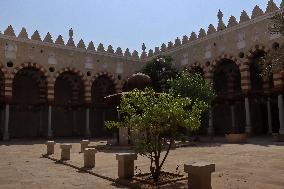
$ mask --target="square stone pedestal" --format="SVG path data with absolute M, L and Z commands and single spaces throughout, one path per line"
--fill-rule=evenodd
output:
M 198 163 L 189 164 L 185 164 L 184 166 L 184 170 L 187 174 L 188 172 L 188 188 L 191 189 L 212 189 L 211 182 L 211 173 L 214 172 L 215 172 L 215 164 L 204 162 L 196 162 Z
M 97 153 L 97 149 L 93 148 L 85 148 L 84 153 L 84 167 L 87 168 L 91 168 L 95 167 L 95 154 Z
M 274 133 L 272 133 L 273 141 L 276 142 L 284 142 L 284 134 Z
M 90 141 L 88 140 L 83 140 L 80 142 L 81 146 L 81 152 L 83 153 L 85 149 L 86 148 L 87 148 L 90 143 Z
M 62 144 L 60 145 L 61 151 L 61 160 L 65 160 L 63 161 L 67 160 L 70 160 L 70 151 L 72 147 L 72 145 L 70 144 Z
M 137 154 L 133 153 L 124 153 L 120 154 L 116 154 L 116 160 L 118 160 L 118 175 L 119 179 L 131 179 L 134 175 L 134 161 L 137 160 Z
M 50 155 L 54 154 L 54 150 L 55 142 L 53 141 L 47 141 L 46 143 L 47 149 L 47 153 L 45 154 Z

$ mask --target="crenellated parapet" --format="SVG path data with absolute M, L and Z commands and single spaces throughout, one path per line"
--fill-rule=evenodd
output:
M 207 31 L 203 28 L 199 29 L 198 35 L 193 31 L 188 38 L 185 34 L 182 38 L 182 43 L 179 37 L 176 38 L 174 44 L 170 41 L 167 46 L 163 43 L 159 54 L 172 54 L 173 52 L 182 51 L 188 48 L 192 48 L 198 44 L 202 44 L 206 41 L 215 39 L 217 41 L 213 45 L 218 43 L 222 43 L 224 38 L 225 34 L 232 32 L 232 34 L 236 39 L 237 49 L 240 49 L 247 45 L 245 43 L 246 40 L 245 33 L 252 33 L 252 42 L 256 42 L 259 41 L 260 33 L 257 29 L 245 29 L 252 25 L 259 23 L 257 22 L 262 22 L 273 16 L 277 11 L 281 11 L 284 6 L 284 0 L 281 3 L 279 7 L 278 7 L 273 0 L 268 0 L 267 6 L 264 12 L 257 4 L 253 9 L 250 17 L 244 9 L 241 14 L 239 21 L 235 16 L 231 15 L 229 18 L 228 24 L 224 24 L 223 17 L 224 17 L 223 13 L 220 9 L 217 14 L 218 22 L 216 27 L 212 24 L 209 25 Z M 212 44 L 204 47 L 205 57 L 210 58 L 211 56 L 209 52 L 212 48 Z M 225 50 L 226 50 L 225 46 L 220 46 L 219 49 L 220 53 Z M 149 52 L 148 57 L 155 56 L 155 53 Z M 233 33 L 238 30 L 248 30 L 240 33 Z M 267 29 L 267 23 L 261 27 Z M 267 36 L 267 31 L 262 32 Z
M 250 16 L 246 11 L 242 11 L 240 18 L 238 20 L 235 16 L 231 15 L 227 24 L 224 23 L 223 18 L 224 17 L 223 13 L 220 9 L 217 15 L 218 21 L 216 25 L 211 24 L 206 28 L 202 28 L 197 32 L 193 32 L 189 35 L 185 35 L 167 43 L 163 43 L 161 46 L 157 46 L 153 49 L 146 50 L 145 44 L 143 44 L 141 53 L 135 50 L 131 50 L 127 47 L 124 51 L 119 47 L 115 48 L 111 45 L 106 45 L 102 43 L 97 44 L 97 48 L 92 41 L 85 44 L 84 40 L 80 39 L 78 43 L 75 43 L 73 36 L 74 36 L 74 32 L 72 28 L 69 31 L 69 37 L 65 42 L 61 34 L 57 38 L 53 38 L 49 32 L 42 38 L 38 30 L 29 35 L 25 27 L 23 27 L 17 36 L 12 26 L 8 26 L 0 36 L 1 37 L 7 37 L 12 40 L 41 45 L 52 47 L 61 48 L 65 50 L 70 50 L 71 55 L 76 52 L 89 53 L 97 55 L 114 57 L 120 59 L 124 59 L 136 61 L 146 62 L 156 56 L 161 54 L 170 55 L 174 52 L 181 51 L 189 47 L 191 48 L 206 41 L 214 39 L 216 41 L 209 45 L 205 44 L 201 51 L 205 54 L 205 59 L 210 59 L 210 57 L 216 53 L 225 53 L 226 47 L 220 44 L 225 41 L 224 36 L 227 33 L 237 31 L 235 30 L 241 31 L 241 29 L 247 27 L 260 21 L 265 20 L 273 15 L 277 11 L 281 11 L 284 5 L 284 1 L 282 1 L 279 7 L 278 7 L 273 0 L 269 0 L 266 8 L 264 12 L 257 4 L 254 8 Z M 242 49 L 246 44 L 246 37 L 248 32 L 241 32 L 233 35 L 236 37 L 235 42 L 238 49 Z M 260 32 L 255 29 L 250 29 L 249 32 L 254 33 L 253 42 L 259 42 Z M 194 62 L 196 58 L 192 56 L 197 53 L 193 51 L 190 55 L 183 54 L 184 60 L 187 59 Z M 53 52 L 49 53 L 53 56 Z M 187 61 L 183 61 L 184 65 Z
M 29 35 L 25 27 L 23 27 L 17 37 L 15 33 L 15 32 L 11 24 L 4 30 L 3 37 L 13 37 L 9 39 L 18 40 L 23 40 L 28 43 L 33 43 L 33 41 L 42 42 L 42 45 L 56 45 L 57 49 L 61 47 L 65 49 L 74 50 L 85 50 L 88 52 L 92 52 L 98 54 L 106 54 L 104 55 L 111 54 L 115 56 L 131 58 L 136 59 L 138 58 L 139 59 L 141 58 L 138 52 L 139 51 L 134 50 L 132 53 L 128 53 L 129 49 L 127 50 L 123 53 L 121 48 L 119 46 L 116 51 L 113 49 L 112 45 L 108 45 L 106 49 L 102 43 L 98 44 L 97 49 L 95 46 L 93 42 L 89 42 L 88 46 L 86 47 L 85 43 L 82 38 L 79 41 L 76 46 L 73 36 L 74 34 L 72 27 L 69 31 L 69 37 L 66 43 L 65 43 L 63 38 L 60 34 L 53 42 L 53 38 L 49 31 L 44 38 L 42 39 L 38 30 L 34 31 L 30 38 Z M 145 55 L 144 58 L 146 58 Z

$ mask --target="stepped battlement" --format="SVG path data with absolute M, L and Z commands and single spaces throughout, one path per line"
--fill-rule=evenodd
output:
M 69 40 L 65 43 L 61 34 L 56 39 L 52 37 L 51 33 L 48 31 L 43 40 L 37 29 L 30 37 L 25 27 L 24 26 L 18 35 L 16 35 L 11 24 L 4 30 L 4 34 L 0 33 L 0 37 L 8 36 L 12 38 L 16 38 L 27 41 L 41 43 L 44 45 L 54 45 L 54 47 L 65 48 L 72 50 L 80 50 L 81 52 L 86 51 L 90 53 L 95 53 L 109 55 L 114 55 L 126 57 L 128 58 L 139 59 L 142 61 L 147 61 L 154 56 L 159 54 L 163 54 L 168 52 L 174 50 L 186 47 L 189 45 L 193 45 L 199 42 L 199 41 L 208 39 L 213 37 L 217 37 L 227 32 L 244 27 L 255 22 L 263 20 L 268 18 L 275 14 L 275 12 L 283 10 L 284 4 L 284 0 L 282 2 L 279 7 L 275 3 L 273 0 L 269 0 L 265 11 L 261 9 L 258 5 L 255 6 L 250 17 L 244 9 L 241 14 L 238 22 L 236 17 L 231 15 L 227 24 L 227 26 L 223 21 L 223 14 L 220 9 L 217 15 L 218 19 L 218 23 L 216 27 L 212 24 L 208 25 L 207 31 L 203 28 L 200 29 L 199 32 L 192 32 L 189 37 L 185 35 L 181 37 L 177 37 L 174 42 L 170 41 L 168 43 L 164 43 L 159 47 L 158 45 L 154 50 L 150 48 L 147 53 L 145 44 L 143 44 L 142 51 L 140 55 L 136 49 L 131 53 L 127 47 L 124 53 L 121 47 L 117 47 L 116 51 L 111 44 L 106 47 L 103 43 L 97 44 L 97 49 L 91 40 L 86 47 L 84 40 L 80 39 L 76 46 L 73 37 L 73 31 L 72 27 L 69 31 Z

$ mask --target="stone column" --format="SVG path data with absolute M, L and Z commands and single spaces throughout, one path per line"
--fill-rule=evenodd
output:
M 268 134 L 272 134 L 272 122 L 271 107 L 271 101 L 270 97 L 268 97 L 267 102 L 267 109 L 268 123 Z
M 4 131 L 3 140 L 9 140 L 10 137 L 9 132 L 9 120 L 10 106 L 11 105 L 7 104 L 5 106 L 5 120 Z
M 119 145 L 128 145 L 129 143 L 128 128 L 119 128 Z
M 47 134 L 48 138 L 51 138 L 53 136 L 52 127 L 52 107 L 50 104 L 48 107 L 48 136 Z
M 213 111 L 211 106 L 209 107 L 208 118 L 209 120 L 208 133 L 209 136 L 213 136 L 214 134 L 213 119 Z
M 245 132 L 248 134 L 250 134 L 252 129 L 251 126 L 251 121 L 250 106 L 248 97 L 245 97 L 245 107 L 246 117 L 246 121 Z
M 91 136 L 90 129 L 90 122 L 89 118 L 90 110 L 88 107 L 86 110 L 86 126 L 85 135 L 86 137 L 90 137 Z
M 283 109 L 283 97 L 280 93 L 280 95 L 278 95 L 278 101 L 279 117 L 280 126 L 279 130 L 279 134 L 284 134 L 284 124 Z
M 235 125 L 235 109 L 234 105 L 232 105 L 230 106 L 231 110 L 231 117 L 232 121 L 231 119 L 232 123 L 232 128 L 233 132 L 234 132 L 236 128 Z
M 73 134 L 76 135 L 77 133 L 77 115 L 76 110 L 73 110 Z
M 42 107 L 40 107 L 40 108 L 39 112 L 40 110 L 39 115 L 39 135 L 41 136 L 43 132 L 41 131 L 43 130 L 42 123 L 42 110 L 43 112 Z
M 4 106 L 2 110 L 1 108 L 1 133 L 4 133 L 5 117 L 5 109 Z

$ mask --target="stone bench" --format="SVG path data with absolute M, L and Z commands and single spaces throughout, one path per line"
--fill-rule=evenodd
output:
M 70 151 L 72 147 L 72 145 L 70 144 L 62 144 L 60 145 L 61 151 L 61 160 L 70 160 Z
M 191 189 L 212 189 L 211 182 L 211 173 L 214 172 L 215 172 L 215 164 L 204 162 L 196 162 L 198 163 L 189 164 L 185 164 L 184 166 L 184 170 L 187 174 L 188 172 L 188 188 Z
M 97 153 L 97 149 L 93 148 L 85 148 L 84 153 L 84 167 L 87 168 L 91 168 L 95 167 L 95 154 Z
M 118 160 L 118 175 L 119 179 L 131 179 L 134 175 L 134 161 L 137 160 L 137 154 L 133 153 L 124 153 L 120 154 L 116 154 L 116 160 Z
M 90 143 L 90 141 L 88 140 L 83 140 L 80 142 L 81 146 L 81 152 L 83 153 L 85 149 L 86 148 L 87 148 Z
M 46 143 L 47 149 L 47 153 L 45 154 L 50 155 L 54 154 L 54 150 L 55 142 L 53 141 L 47 141 Z

